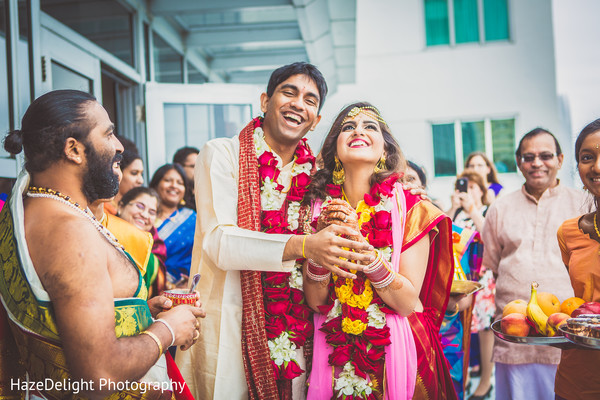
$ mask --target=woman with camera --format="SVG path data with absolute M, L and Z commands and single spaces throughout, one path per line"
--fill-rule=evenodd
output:
M 492 272 L 483 267 L 476 278 L 484 285 L 484 289 L 477 293 L 473 309 L 473 315 L 471 329 L 471 333 L 478 333 L 480 354 L 480 372 L 481 378 L 478 386 L 469 399 L 478 400 L 487 398 L 491 392 L 491 378 L 493 367 L 491 359 L 491 354 L 493 347 L 493 334 L 489 328 L 495 311 L 495 304 L 494 300 L 495 284 Z M 488 205 L 488 189 L 484 180 L 478 172 L 472 169 L 466 169 L 458 177 L 452 197 L 452 207 L 447 214 L 452 217 L 454 224 L 462 228 L 466 228 L 481 232 L 483 228 Z M 475 276 L 476 271 L 470 271 Z
M 475 170 L 466 169 L 458 177 L 455 187 L 455 192 L 451 195 L 452 207 L 445 213 L 451 217 L 454 223 L 463 228 L 473 229 L 481 232 L 484 224 L 484 216 L 487 209 L 487 189 L 480 175 Z

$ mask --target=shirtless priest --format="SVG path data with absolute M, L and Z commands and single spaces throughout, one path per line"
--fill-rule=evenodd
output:
M 47 93 L 34 101 L 23 117 L 21 129 L 8 133 L 4 143 L 5 149 L 14 155 L 25 150 L 25 169 L 17 180 L 11 197 L 0 214 L 0 255 L 3 272 L 0 276 L 0 295 L 7 317 L 0 320 L 0 333 L 12 333 L 22 364 L 15 361 L 11 366 L 24 365 L 28 379 L 19 388 L 36 388 L 26 396 L 36 398 L 75 398 L 80 390 L 86 391 L 85 397 L 119 398 L 138 399 L 170 399 L 174 390 L 166 373 L 164 352 L 172 344 L 188 349 L 200 335 L 198 318 L 205 315 L 202 308 L 186 305 L 162 312 L 161 296 L 149 305 L 146 300 L 147 292 L 138 268 L 119 243 L 94 217 L 87 206 L 95 200 L 113 197 L 118 192 L 118 179 L 113 170 L 114 163 L 119 161 L 123 147 L 113 133 L 114 128 L 104 108 L 90 94 L 73 90 L 60 90 Z
M 342 276 L 353 276 L 347 270 L 358 266 L 338 257 L 361 261 L 370 261 L 369 256 L 342 249 L 368 250 L 370 245 L 345 239 L 339 236 L 355 234 L 350 228 L 333 225 L 315 235 L 303 235 L 300 204 L 308 186 L 315 159 L 304 138 L 308 131 L 314 129 L 321 118 L 319 114 L 327 92 L 327 86 L 319 70 L 311 64 L 296 63 L 278 68 L 271 74 L 266 93 L 261 94 L 261 108 L 265 117 L 253 119 L 236 137 L 216 139 L 207 143 L 197 158 L 195 173 L 195 186 L 198 216 L 195 237 L 191 273 L 202 272 L 199 291 L 208 314 L 203 323 L 203 334 L 195 348 L 177 356 L 177 362 L 196 399 L 297 399 L 305 397 L 305 363 L 304 344 L 313 334 L 312 316 L 304 300 L 302 289 L 302 263 L 296 260 L 309 258 Z

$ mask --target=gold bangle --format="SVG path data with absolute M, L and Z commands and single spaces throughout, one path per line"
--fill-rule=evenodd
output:
M 163 353 L 163 349 L 162 344 L 160 340 L 157 335 L 152 332 L 148 331 L 143 331 L 139 334 L 145 334 L 149 336 L 155 341 L 158 346 L 159 350 L 159 354 L 158 358 L 160 358 L 161 357 Z
M 456 315 L 457 313 L 458 315 L 459 310 L 459 306 L 458 302 L 456 303 L 455 304 L 455 311 L 451 314 L 446 315 L 449 317 L 452 317 Z
M 305 243 L 306 239 L 308 236 L 309 235 L 304 235 L 304 237 L 302 243 L 302 257 L 305 258 L 306 258 L 305 253 Z

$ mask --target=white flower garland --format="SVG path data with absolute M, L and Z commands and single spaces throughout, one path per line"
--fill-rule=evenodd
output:
M 372 389 L 369 385 L 369 382 L 365 379 L 356 375 L 354 366 L 350 363 L 346 363 L 343 368 L 343 370 L 339 375 L 335 382 L 335 390 L 338 391 L 338 397 L 355 395 L 362 396 L 367 396 L 372 393 Z
M 265 178 L 264 182 L 261 187 L 261 209 L 264 211 L 271 211 L 280 210 L 286 200 L 287 194 L 277 189 L 281 184 L 280 179 L 282 178 L 280 173 L 277 180 L 273 181 L 269 178 Z M 289 340 L 287 332 L 284 331 L 277 337 L 268 341 L 271 359 L 280 367 L 284 362 L 296 361 L 296 345 Z M 270 152 L 276 159 L 278 169 L 283 163 L 280 156 L 271 150 L 265 139 L 263 131 L 261 127 L 256 127 L 253 133 L 253 137 L 256 151 L 256 155 L 258 159 L 266 152 Z M 288 202 L 287 219 L 289 229 L 293 231 L 297 230 L 299 225 L 299 212 L 301 204 L 297 201 Z M 302 273 L 302 264 L 296 262 L 289 278 L 289 286 L 294 289 L 303 290 Z M 296 164 L 295 159 L 291 169 L 291 179 L 300 174 L 305 173 L 309 175 L 313 165 L 309 162 L 301 164 Z

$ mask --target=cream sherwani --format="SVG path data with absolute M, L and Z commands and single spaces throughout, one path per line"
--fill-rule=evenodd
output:
M 196 399 L 224 399 L 231 400 L 248 398 L 248 393 L 241 348 L 242 299 L 240 277 L 240 270 L 254 270 L 278 272 L 288 272 L 294 267 L 294 260 L 282 262 L 284 248 L 291 235 L 269 234 L 242 229 L 237 226 L 237 214 L 239 166 L 239 137 L 222 138 L 209 141 L 203 148 L 198 157 L 195 170 L 195 191 L 197 207 L 197 218 L 191 269 L 191 275 L 200 272 L 202 276 L 198 288 L 207 317 L 202 320 L 202 332 L 199 340 L 189 351 L 177 351 L 176 361 L 185 379 Z M 291 183 L 291 163 L 282 168 L 279 181 L 288 189 Z

